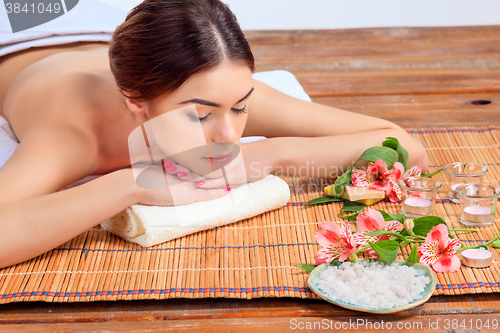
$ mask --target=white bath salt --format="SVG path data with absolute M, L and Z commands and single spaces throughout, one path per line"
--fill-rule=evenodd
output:
M 314 282 L 322 292 L 331 298 L 347 303 L 369 309 L 389 309 L 406 305 L 419 298 L 419 295 L 424 291 L 426 286 L 430 281 L 428 277 L 424 275 L 418 276 L 418 272 L 411 267 L 397 263 L 387 264 L 379 261 L 369 260 L 366 260 L 355 263 L 349 262 L 345 262 L 338 266 L 330 266 L 322 272 L 319 275 Z

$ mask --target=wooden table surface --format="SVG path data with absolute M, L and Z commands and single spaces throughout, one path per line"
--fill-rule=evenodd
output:
M 450 126 L 500 126 L 500 26 L 477 27 L 402 28 L 357 29 L 310 31 L 258 31 L 246 32 L 255 56 L 258 71 L 284 69 L 293 72 L 315 102 L 390 120 L 406 128 Z M 22 330 L 27 331 L 167 331 L 214 331 L 221 332 L 233 330 L 240 332 L 304 330 L 311 329 L 321 330 L 367 332 L 383 331 L 416 332 L 500 332 L 500 294 L 473 294 L 457 296 L 435 296 L 422 306 L 403 312 L 382 316 L 352 312 L 319 300 L 285 299 L 256 299 L 252 300 L 218 299 L 98 302 L 90 303 L 14 303 L 0 305 L 0 331 Z

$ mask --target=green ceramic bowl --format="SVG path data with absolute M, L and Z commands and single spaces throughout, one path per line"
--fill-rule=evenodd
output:
M 425 265 L 400 260 L 396 260 L 399 264 L 412 267 L 417 271 L 418 276 L 423 275 L 427 276 L 430 281 L 425 288 L 425 290 L 421 293 L 419 298 L 416 299 L 412 302 L 404 306 L 394 308 L 382 309 L 378 309 L 366 308 L 348 303 L 346 303 L 328 296 L 320 290 L 315 282 L 320 273 L 329 267 L 329 264 L 323 264 L 318 266 L 311 272 L 308 280 L 308 284 L 311 290 L 324 300 L 344 308 L 357 311 L 373 313 L 392 313 L 406 310 L 417 306 L 424 303 L 430 298 L 436 287 L 436 279 L 430 267 Z M 341 262 L 337 262 L 331 265 L 338 266 L 342 263 Z M 358 259 L 358 261 L 367 260 L 375 260 L 373 259 Z

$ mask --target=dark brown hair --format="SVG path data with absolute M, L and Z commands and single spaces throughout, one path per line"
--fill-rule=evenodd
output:
M 248 43 L 234 15 L 226 5 L 218 0 L 146 0 L 131 10 L 124 22 L 114 31 L 109 48 L 110 67 L 119 88 L 125 96 L 145 100 L 149 100 L 179 87 L 193 74 L 213 68 L 227 59 L 241 62 L 249 66 L 254 72 L 254 59 Z

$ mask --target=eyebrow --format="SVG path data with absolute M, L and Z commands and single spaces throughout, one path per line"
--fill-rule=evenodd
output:
M 220 107 L 220 105 L 219 104 L 204 100 L 195 98 L 196 99 L 192 99 L 185 101 L 181 102 L 178 104 L 183 104 L 194 103 L 203 105 L 208 106 L 216 107 Z M 243 97 L 234 104 L 237 104 L 243 101 L 249 97 L 254 90 L 253 86 L 250 91 Z

